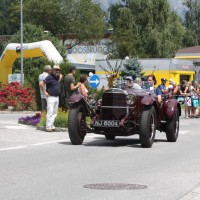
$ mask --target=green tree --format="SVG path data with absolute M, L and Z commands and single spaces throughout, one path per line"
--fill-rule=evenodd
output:
M 112 55 L 122 58 L 126 55 L 131 56 L 136 56 L 149 58 L 158 57 L 156 58 L 167 57 L 172 57 L 178 48 L 182 47 L 182 41 L 184 34 L 184 28 L 181 23 L 178 17 L 172 10 L 168 1 L 169 0 L 148 0 L 144 1 L 140 0 L 129 0 L 125 7 L 123 3 L 119 9 L 119 4 L 111 6 L 111 15 L 112 15 L 117 6 L 117 9 L 118 14 L 113 16 L 111 23 L 114 25 L 112 46 L 115 51 Z M 127 20 L 125 17 L 127 13 Z
M 184 39 L 184 46 L 188 47 L 189 46 L 199 45 L 200 43 L 200 1 L 198 0 L 184 0 L 184 5 L 186 6 L 185 19 L 184 24 L 187 30 Z
M 42 108 L 41 107 L 40 93 L 39 88 L 38 80 L 39 74 L 43 73 L 43 69 L 46 64 L 51 64 L 52 67 L 54 63 L 50 63 L 46 58 L 27 58 L 29 59 L 24 59 L 24 67 L 25 83 L 26 83 L 30 84 L 32 88 L 36 89 L 36 100 L 38 109 Z M 31 24 L 24 24 L 24 43 L 28 43 L 40 41 L 45 40 L 50 40 L 61 54 L 66 62 L 65 57 L 66 57 L 65 53 L 65 49 L 63 47 L 60 43 L 59 39 L 55 37 L 50 33 L 46 33 L 44 32 L 44 28 L 40 26 L 36 26 Z M 20 31 L 17 32 L 17 33 L 13 35 L 9 43 L 19 43 L 20 41 Z M 20 59 L 17 59 L 14 64 L 13 71 L 14 72 L 19 73 L 20 71 Z M 64 67 L 68 65 L 68 64 L 69 63 L 65 62 L 61 65 L 62 73 L 64 73 L 65 72 Z
M 9 9 L 10 5 L 16 0 L 1 0 L 0 7 L 0 19 L 1 17 L 0 24 L 0 35 L 9 35 L 13 33 L 14 28 L 10 25 L 9 20 Z
M 49 33 L 45 33 L 44 31 L 44 28 L 40 26 L 36 26 L 31 24 L 24 24 L 24 43 L 28 43 L 41 41 L 44 40 L 50 40 L 56 48 L 60 53 L 65 60 L 66 54 L 66 52 L 64 48 L 60 43 L 59 39 L 51 35 L 53 34 Z M 50 63 L 46 60 L 48 59 L 40 58 L 36 58 L 32 59 L 25 59 L 24 62 L 24 69 L 25 77 L 29 77 L 33 75 L 37 69 L 43 67 L 45 64 Z M 9 42 L 10 43 L 20 43 L 20 31 L 19 31 L 15 34 L 14 34 Z M 19 70 L 20 68 L 20 59 L 18 59 L 14 64 L 14 70 Z
M 123 66 L 125 67 L 121 70 L 121 75 L 122 77 L 131 76 L 133 79 L 134 80 L 138 77 L 140 78 L 145 74 L 142 72 L 143 68 L 140 62 L 139 62 L 137 57 L 133 58 L 131 58 L 125 61 Z
M 101 9 L 99 5 L 92 2 L 92 0 L 41 0 L 27 0 L 23 2 L 24 19 L 24 23 L 30 23 L 35 25 L 44 27 L 44 29 L 49 31 L 55 36 L 61 35 L 65 35 L 68 37 L 72 37 L 77 39 L 74 45 L 84 41 L 97 40 L 103 36 L 105 25 L 104 19 L 105 13 Z M 14 26 L 14 24 L 19 24 L 19 16 L 20 10 L 19 1 L 17 0 L 8 8 L 12 11 L 9 16 L 11 25 Z

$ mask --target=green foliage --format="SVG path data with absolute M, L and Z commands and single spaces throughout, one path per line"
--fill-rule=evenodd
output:
M 9 11 L 10 5 L 16 0 L 1 0 L 0 7 L 0 35 L 9 35 L 13 34 L 14 30 L 13 26 L 10 25 L 10 20 Z M 18 14 L 19 16 L 19 13 Z
M 174 56 L 175 51 L 181 47 L 182 47 L 182 41 L 184 34 L 184 29 L 177 15 L 173 12 L 171 8 L 168 0 L 129 0 L 126 6 L 117 4 L 111 7 L 111 21 L 114 27 L 112 41 L 112 50 L 113 48 L 112 57 L 114 58 L 119 57 L 123 59 L 126 56 L 134 57 L 136 56 L 150 58 L 156 57 L 157 58 L 170 57 Z M 117 10 L 117 14 L 115 13 Z
M 124 77 L 128 76 L 132 76 L 133 80 L 138 77 L 142 78 L 141 77 L 145 74 L 142 72 L 142 68 L 143 69 L 141 64 L 138 60 L 138 58 L 132 58 L 130 59 L 125 61 L 124 66 L 124 67 L 121 71 L 121 76 Z
M 59 127 L 66 128 L 67 127 L 68 117 L 68 112 L 63 112 L 60 110 L 59 110 L 56 118 L 55 119 L 54 125 L 55 127 Z M 39 124 L 39 126 L 46 126 L 46 116 L 42 116 L 41 120 Z
M 199 45 L 200 43 L 200 1 L 198 0 L 184 0 L 184 4 L 186 8 L 184 25 L 185 25 L 187 31 L 186 32 L 184 39 L 184 46 L 188 47 L 190 46 Z
M 92 0 L 61 0 L 57 1 L 53 0 L 27 0 L 23 2 L 24 23 L 30 23 L 35 25 L 44 27 L 44 29 L 50 31 L 54 36 L 63 35 L 76 35 L 77 43 L 84 41 L 95 40 L 101 38 L 105 28 L 104 18 L 105 14 L 101 9 L 99 5 L 92 2 Z M 8 17 L 10 26 L 14 28 L 15 31 L 19 30 L 20 20 L 20 4 L 19 0 L 15 0 L 12 4 L 9 4 L 9 15 Z
M 38 109 L 40 110 L 41 106 L 41 102 L 39 86 L 38 80 L 39 74 L 41 74 L 43 71 L 45 65 L 49 64 L 53 67 L 54 63 L 52 63 L 45 58 L 41 57 L 43 58 L 32 58 L 24 59 L 24 66 L 25 82 L 30 84 L 32 88 L 36 88 L 36 100 Z M 24 43 L 36 42 L 44 40 L 50 40 L 65 59 L 66 56 L 64 47 L 61 45 L 59 40 L 50 33 L 46 33 L 44 32 L 44 28 L 40 26 L 36 26 L 31 24 L 24 24 Z M 15 34 L 14 34 L 9 42 L 19 43 L 20 41 L 20 33 L 19 31 Z M 15 72 L 16 73 L 20 71 L 20 59 L 19 59 L 14 62 L 13 72 Z M 65 66 L 69 64 L 68 63 L 65 63 L 61 64 L 61 70 L 63 75 L 66 74 L 67 67 L 65 70 Z

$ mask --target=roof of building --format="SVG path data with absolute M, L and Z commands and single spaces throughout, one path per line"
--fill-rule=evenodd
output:
M 191 47 L 180 49 L 176 52 L 176 54 L 180 54 L 184 53 L 185 54 L 190 53 L 188 54 L 195 53 L 199 53 L 200 55 L 200 45 Z

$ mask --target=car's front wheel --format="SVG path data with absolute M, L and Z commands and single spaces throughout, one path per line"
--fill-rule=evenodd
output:
M 154 141 L 156 130 L 156 115 L 155 108 L 153 107 L 147 107 L 143 112 L 141 117 L 140 130 L 140 135 L 139 133 L 141 145 L 144 148 L 150 148 L 152 145 Z
M 77 106 L 69 110 L 68 121 L 68 128 L 69 136 L 70 140 L 73 145 L 79 145 L 83 143 L 84 138 L 86 134 L 85 128 L 86 120 L 85 112 L 84 111 L 83 106 L 79 105 L 78 105 Z
M 166 135 L 168 142 L 176 142 L 178 137 L 179 129 L 179 113 L 178 108 L 173 118 L 172 119 L 168 119 L 166 123 Z

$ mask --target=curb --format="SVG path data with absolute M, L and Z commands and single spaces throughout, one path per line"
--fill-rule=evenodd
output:
M 33 114 L 40 113 L 40 111 L 0 111 L 0 114 Z
M 56 130 L 58 130 L 55 132 L 68 132 L 68 129 L 67 128 L 63 128 L 59 127 L 57 128 L 56 126 Z M 37 125 L 36 130 L 46 131 L 46 128 L 43 126 L 38 126 Z

